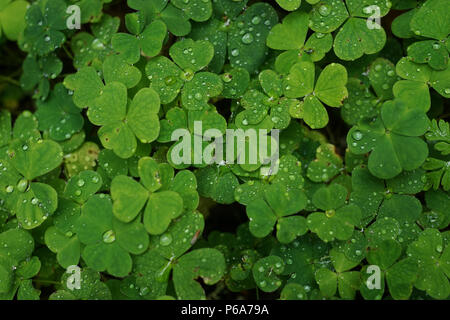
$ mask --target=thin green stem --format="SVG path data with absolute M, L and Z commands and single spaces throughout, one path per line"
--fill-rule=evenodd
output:
M 6 82 L 17 86 L 20 87 L 20 82 L 8 76 L 6 76 L 0 75 L 0 81 Z
M 69 58 L 73 60 L 74 59 L 73 56 L 67 48 L 65 44 L 62 45 L 64 46 L 62 46 L 65 52 Z
M 41 279 L 33 279 L 33 283 L 34 282 L 45 284 L 56 284 L 54 285 L 60 284 L 60 282 L 51 280 Z

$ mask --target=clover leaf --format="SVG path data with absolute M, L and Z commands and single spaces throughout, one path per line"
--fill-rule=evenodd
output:
M 140 296 L 147 298 L 152 298 L 164 295 L 167 289 L 167 283 L 169 279 L 172 268 L 173 270 L 173 281 L 177 296 L 181 299 L 205 299 L 204 291 L 198 283 L 191 282 L 201 276 L 206 284 L 213 284 L 221 278 L 224 272 L 225 266 L 224 256 L 217 249 L 207 248 L 194 250 L 186 254 L 184 254 L 193 244 L 198 236 L 202 231 L 204 227 L 203 216 L 197 212 L 188 212 L 175 221 L 163 235 L 156 236 L 152 236 L 150 246 L 155 250 L 149 250 L 145 254 L 136 257 L 136 261 L 134 273 L 136 278 L 135 281 Z
M 196 73 L 206 67 L 211 60 L 214 54 L 214 47 L 207 41 L 194 41 L 190 38 L 176 43 L 170 48 L 170 55 L 176 64 L 164 57 L 158 57 L 149 61 L 146 67 L 146 73 L 151 83 L 151 87 L 160 94 L 161 103 L 166 104 L 172 102 L 178 95 L 182 90 L 182 103 L 187 109 L 200 110 L 206 106 L 209 98 L 219 95 L 222 92 L 223 86 L 220 76 L 207 72 Z
M 447 192 L 450 188 L 450 171 L 449 162 L 450 146 L 448 137 L 450 132 L 448 123 L 443 120 L 437 122 L 434 118 L 429 129 L 425 136 L 427 140 L 433 145 L 433 149 L 439 152 L 427 158 L 422 168 L 428 171 L 427 174 L 427 184 L 425 187 L 426 191 L 432 187 L 436 191 L 441 184 L 443 188 Z
M 147 157 L 139 159 L 138 169 L 141 180 L 141 184 L 130 178 L 125 176 L 118 176 L 113 179 L 111 186 L 111 192 L 114 203 L 113 207 L 115 216 L 120 220 L 126 222 L 133 220 L 144 206 L 147 203 L 144 213 L 144 224 L 147 231 L 151 234 L 162 234 L 168 227 L 171 221 L 181 215 L 185 210 L 190 211 L 196 209 L 198 202 L 198 195 L 196 191 L 196 180 L 194 175 L 187 171 L 181 171 L 174 177 L 173 169 L 168 164 L 158 164 L 154 159 Z M 133 199 L 133 204 L 131 207 L 129 199 Z
M 64 43 L 66 38 L 62 30 L 66 29 L 66 18 L 67 18 L 65 2 L 63 0 L 45 1 L 41 0 L 32 4 L 26 14 L 26 26 L 24 31 L 23 44 L 23 48 L 30 53 L 43 56 L 53 51 Z
M 277 3 L 284 9 L 288 11 L 293 11 L 299 8 L 301 3 L 301 0 L 276 0 Z
M 322 294 L 326 297 L 331 297 L 335 295 L 337 290 L 342 299 L 354 299 L 356 290 L 360 287 L 360 271 L 349 271 L 358 264 L 358 262 L 354 262 L 347 259 L 345 255 L 331 248 L 330 253 L 331 259 L 335 272 L 327 268 L 321 268 L 316 271 L 315 276 L 316 280 L 319 285 L 321 294 Z
M 394 96 L 408 102 L 408 104 L 414 105 L 427 111 L 429 110 L 431 103 L 430 98 L 429 87 L 433 88 L 441 95 L 446 98 L 450 97 L 450 90 L 447 89 L 450 87 L 447 76 L 450 69 L 447 68 L 442 71 L 432 69 L 426 65 L 420 65 L 414 62 L 408 60 L 408 58 L 403 58 L 397 63 L 396 68 L 397 74 L 405 80 L 398 81 L 393 88 Z
M 235 201 L 234 194 L 236 188 L 239 184 L 237 177 L 233 173 L 230 169 L 224 170 L 217 169 L 213 167 L 209 166 L 204 168 L 197 170 L 196 172 L 196 177 L 198 181 L 199 194 L 204 197 L 208 197 L 219 203 L 227 204 L 231 203 Z
M 289 190 L 281 185 L 274 184 L 265 188 L 263 197 L 255 200 L 248 205 L 246 209 L 247 214 L 250 220 L 250 230 L 255 237 L 264 237 L 272 231 L 275 224 L 277 224 L 277 237 L 281 242 L 288 243 L 295 239 L 295 237 L 304 234 L 306 231 L 305 219 L 300 216 L 292 216 L 296 213 L 302 210 L 306 205 L 307 198 L 302 191 L 298 189 Z
M 373 299 L 380 300 L 383 296 L 385 289 L 384 278 L 388 286 L 390 295 L 395 299 L 400 300 L 404 300 L 409 298 L 412 292 L 413 284 L 416 279 L 418 270 L 417 263 L 411 258 L 407 258 L 399 260 L 401 253 L 401 247 L 399 243 L 393 240 L 384 240 L 380 245 L 369 250 L 367 258 L 370 264 L 378 267 L 382 270 L 380 282 L 380 288 L 373 288 L 369 278 L 373 271 L 367 269 L 370 267 L 368 266 L 361 272 L 362 278 L 360 290 L 365 299 Z
M 393 91 L 393 87 L 400 78 L 396 74 L 395 67 L 389 60 L 382 58 L 376 58 L 367 69 L 368 76 L 367 80 L 363 78 L 363 81 L 350 77 L 348 85 L 349 96 L 341 110 L 341 114 L 346 122 L 353 125 L 363 119 L 367 119 L 376 116 L 380 104 L 385 101 L 394 98 Z M 371 87 L 376 95 L 374 95 L 370 89 Z M 364 80 L 369 81 L 367 85 Z
M 198 277 L 201 277 L 206 285 L 212 285 L 218 282 L 222 278 L 225 267 L 225 261 L 223 255 L 218 250 L 209 248 L 195 250 L 184 255 L 179 259 L 178 264 L 175 265 L 173 273 L 173 279 L 176 293 L 179 299 L 204 299 L 205 295 L 203 289 L 199 283 L 194 280 Z
M 355 168 L 352 177 L 352 191 L 350 201 L 361 207 L 363 214 L 363 221 L 369 221 L 376 215 L 387 216 L 395 218 L 400 222 L 412 222 L 418 218 L 422 210 L 420 203 L 413 195 L 421 191 L 424 187 L 423 176 L 424 172 L 421 170 L 405 171 L 398 176 L 392 179 L 384 181 L 378 179 L 372 176 L 367 168 Z M 406 212 L 401 208 L 409 208 Z
M 253 276 L 259 288 L 265 292 L 272 292 L 279 288 L 282 284 L 280 280 L 277 276 L 283 272 L 284 268 L 284 262 L 280 257 L 276 256 L 269 256 L 264 258 L 257 261 L 253 267 Z
M 417 261 L 419 267 L 418 278 L 414 285 L 417 288 L 421 290 L 425 290 L 429 295 L 437 299 L 445 299 L 450 293 L 449 275 L 450 255 L 450 250 L 448 246 L 446 246 L 439 231 L 435 229 L 426 229 L 420 234 L 418 239 L 409 246 L 407 252 L 410 257 Z
M 329 186 L 321 188 L 314 193 L 312 200 L 315 206 L 326 212 L 315 212 L 310 214 L 307 219 L 308 228 L 319 236 L 322 240 L 326 242 L 334 240 L 335 238 L 339 240 L 347 240 L 352 236 L 354 226 L 358 224 L 361 217 L 360 208 L 353 204 L 345 205 L 347 194 L 347 190 L 342 186 L 338 184 L 333 184 Z
M 368 163 L 368 167 L 371 173 L 377 177 L 387 179 L 394 177 L 404 170 L 412 170 L 416 169 L 423 164 L 428 154 L 428 149 L 424 141 L 418 138 L 425 133 L 429 125 L 429 121 L 424 111 L 414 107 L 406 105 L 403 101 L 395 100 L 384 103 L 381 109 L 380 115 L 373 120 L 364 120 L 350 130 L 347 136 L 347 142 L 351 152 L 357 154 L 363 154 L 370 152 Z
M 16 139 L 10 142 L 8 153 L 8 158 L 1 160 L 3 171 L 0 177 L 0 182 L 3 187 L 1 193 L 7 195 L 7 205 L 11 211 L 15 213 L 20 224 L 26 229 L 30 229 L 35 228 L 44 222 L 57 208 L 57 193 L 52 187 L 46 184 L 32 181 L 39 177 L 44 175 L 59 166 L 62 160 L 62 152 L 60 147 L 56 142 L 49 140 L 40 140 L 34 141 L 31 139 L 27 141 Z
M 300 11 L 291 13 L 284 18 L 282 23 L 274 26 L 267 37 L 267 44 L 270 48 L 278 50 L 287 50 L 278 56 L 275 62 L 275 68 L 282 73 L 288 73 L 291 67 L 296 63 L 302 61 L 320 61 L 332 47 L 332 38 L 331 34 L 315 33 L 305 42 L 308 29 L 309 17 L 307 13 Z
M 176 36 L 184 36 L 190 33 L 191 27 L 188 16 L 182 8 L 190 7 L 189 3 L 179 2 L 177 4 L 173 4 L 166 0 L 150 0 L 146 1 L 140 0 L 128 0 L 127 2 L 129 7 L 142 12 L 144 16 L 144 20 L 147 24 L 160 19 L 166 24 L 169 31 Z M 205 10 L 205 5 L 207 10 L 209 4 L 201 4 L 200 10 Z M 197 17 L 198 13 L 194 12 L 190 13 Z M 198 6 L 197 2 L 194 6 Z
M 309 179 L 315 182 L 326 182 L 334 177 L 339 174 L 343 167 L 343 163 L 341 158 L 336 153 L 334 146 L 330 144 L 325 144 L 318 147 L 316 151 L 316 159 L 309 164 L 307 171 L 307 175 Z
M 130 158 L 135 152 L 137 147 L 136 136 L 142 143 L 147 143 L 157 139 L 159 132 L 159 120 L 158 115 L 160 104 L 159 98 L 155 91 L 148 88 L 144 88 L 138 91 L 131 102 L 127 111 L 127 90 L 124 84 L 117 82 L 113 82 L 105 86 L 100 96 L 95 101 L 88 111 L 88 117 L 93 124 L 102 126 L 98 133 L 100 139 L 103 145 L 108 149 L 112 149 L 119 156 L 123 158 Z
M 26 280 L 33 277 L 39 271 L 40 265 L 39 260 L 32 259 L 36 264 L 34 267 L 30 268 L 28 273 L 25 270 L 27 265 L 26 260 L 30 258 L 34 249 L 34 241 L 32 236 L 27 231 L 18 229 L 11 229 L 0 233 L 0 296 L 3 299 L 13 299 L 17 290 L 22 291 L 31 284 Z
M 34 93 L 35 98 L 39 98 L 46 99 L 49 93 L 50 87 L 50 80 L 55 78 L 62 72 L 62 61 L 54 54 L 50 54 L 46 56 L 37 58 L 29 55 L 25 60 L 23 66 L 24 71 L 20 79 L 20 85 L 25 90 L 32 90 L 37 86 Z
M 74 54 L 73 64 L 78 69 L 87 66 L 92 66 L 97 70 L 102 70 L 102 64 L 106 57 L 112 54 L 113 52 L 111 44 L 111 39 L 119 28 L 120 21 L 117 17 L 113 17 L 103 14 L 99 22 L 91 24 L 91 33 L 85 32 L 79 32 L 72 38 L 70 43 L 72 51 Z
M 97 173 L 93 171 L 82 171 L 81 173 L 71 178 L 65 187 L 63 197 L 59 201 L 64 205 L 64 209 L 58 209 L 55 213 L 53 218 L 54 226 L 49 227 L 46 231 L 44 236 L 45 242 L 50 250 L 58 255 L 56 257 L 60 265 L 66 268 L 72 265 L 77 265 L 79 261 L 81 250 L 81 245 L 77 236 L 75 235 L 77 222 L 80 216 L 82 207 L 85 202 L 101 188 L 102 182 L 101 176 Z
M 349 0 L 344 2 L 335 0 L 324 0 L 314 5 L 310 17 L 309 27 L 316 32 L 329 33 L 339 28 L 345 22 L 336 35 L 333 46 L 335 54 L 342 60 L 355 60 L 359 58 L 364 54 L 372 54 L 381 50 L 386 42 L 386 34 L 383 28 L 375 22 L 371 26 L 365 19 L 370 17 L 377 8 L 381 17 L 385 16 L 389 11 L 391 3 L 379 0 L 371 0 L 359 1 Z
M 215 54 L 211 66 L 212 70 L 219 72 L 222 68 L 227 56 L 231 66 L 234 68 L 245 68 L 250 74 L 254 74 L 263 63 L 267 54 L 266 39 L 270 30 L 278 21 L 278 17 L 272 6 L 267 3 L 256 3 L 246 7 L 247 0 L 236 3 L 232 1 L 213 2 L 217 18 L 213 18 L 208 22 L 194 26 L 192 34 L 193 38 L 197 40 L 208 40 L 214 43 Z
M 324 127 L 328 122 L 329 118 L 325 108 L 322 102 L 332 107 L 338 107 L 342 105 L 343 101 L 348 95 L 346 87 L 347 81 L 347 73 L 345 68 L 339 64 L 333 63 L 324 68 L 319 76 L 315 85 L 315 70 L 313 62 L 299 62 L 292 66 L 288 75 L 283 82 L 285 95 L 290 98 L 294 98 L 305 97 L 300 108 L 301 116 L 304 120 L 311 128 L 315 129 Z
M 447 212 L 450 207 L 450 197 L 446 193 L 441 190 L 430 190 L 425 193 L 425 198 L 427 210 L 424 211 L 419 219 L 420 225 L 424 228 L 430 228 L 443 229 L 447 227 L 450 222 Z
M 38 102 L 38 108 L 35 114 L 39 122 L 39 129 L 43 131 L 48 131 L 50 138 L 56 141 L 60 141 L 69 139 L 76 133 L 80 131 L 84 124 L 84 120 L 80 113 L 80 109 L 76 107 L 72 100 L 72 98 L 68 92 L 60 82 L 54 88 L 50 95 L 49 99 L 44 102 Z
M 434 69 L 443 70 L 447 68 L 449 55 L 449 51 L 445 44 L 450 31 L 450 25 L 445 17 L 441 13 L 449 11 L 448 2 L 440 0 L 427 1 L 427 2 L 415 12 L 412 11 L 412 15 L 410 19 L 410 29 L 415 35 L 428 38 L 435 39 L 415 42 L 408 47 L 408 55 L 415 63 L 426 63 Z
M 70 273 L 65 272 L 61 278 L 62 289 L 56 291 L 50 295 L 49 299 L 52 300 L 111 300 L 111 294 L 110 290 L 106 284 L 100 280 L 100 274 L 88 268 L 83 268 L 80 272 L 80 288 L 74 287 L 69 286 L 70 280 L 69 282 Z
M 78 148 L 68 153 L 64 157 L 64 169 L 66 176 L 70 178 L 85 170 L 89 170 L 95 168 L 97 165 L 97 161 L 100 151 L 98 145 L 92 142 L 85 142 Z
M 156 56 L 161 51 L 162 45 L 167 33 L 166 25 L 162 21 L 156 20 L 146 27 L 141 33 L 136 36 L 125 33 L 118 33 L 114 34 L 111 41 L 114 49 L 122 55 L 128 63 L 134 64 L 139 61 L 142 51 L 145 56 L 152 57 Z
M 91 268 L 97 271 L 107 271 L 109 274 L 120 277 L 126 276 L 132 270 L 132 262 L 130 254 L 139 254 L 144 252 L 148 246 L 148 236 L 139 220 L 135 220 L 129 223 L 124 223 L 116 219 L 113 214 L 113 205 L 110 197 L 103 194 L 91 196 L 81 209 L 81 215 L 77 222 L 76 231 L 79 239 L 85 246 L 82 252 L 82 256 L 87 265 Z

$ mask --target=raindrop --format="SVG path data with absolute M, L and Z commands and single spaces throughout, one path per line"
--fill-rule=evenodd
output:
M 103 241 L 106 243 L 111 243 L 115 241 L 115 234 L 113 230 L 110 230 L 106 231 L 103 235 Z
M 438 50 L 439 50 L 441 46 L 440 45 L 439 43 L 434 43 L 433 45 L 433 49 Z
M 251 22 L 255 25 L 257 25 L 261 22 L 261 18 L 258 16 L 254 16 Z
M 172 236 L 169 234 L 163 234 L 160 238 L 160 245 L 163 246 L 167 246 L 171 244 L 172 242 Z
M 363 137 L 363 135 L 360 131 L 356 130 L 358 131 L 354 131 L 352 134 L 353 139 L 358 140 L 356 141 L 360 141 Z
M 329 15 L 331 11 L 329 7 L 330 6 L 328 6 L 324 4 L 319 7 L 319 13 L 320 15 L 325 17 Z
M 245 44 L 250 44 L 252 43 L 254 39 L 253 40 L 253 35 L 250 33 L 246 33 L 242 38 L 242 42 Z

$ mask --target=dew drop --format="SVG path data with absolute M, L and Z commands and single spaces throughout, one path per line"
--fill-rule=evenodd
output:
M 169 234 L 163 234 L 160 238 L 160 245 L 163 246 L 167 246 L 171 244 L 172 242 L 172 236 Z
M 363 135 L 360 131 L 356 130 L 358 131 L 354 131 L 352 134 L 353 139 L 358 140 L 356 141 L 360 141 L 363 137 Z
M 319 7 L 319 13 L 320 15 L 325 17 L 329 15 L 331 11 L 328 5 L 327 5 L 324 4 Z
M 242 42 L 245 44 L 250 44 L 252 43 L 254 39 L 252 34 L 251 33 L 248 33 L 244 34 L 242 38 Z

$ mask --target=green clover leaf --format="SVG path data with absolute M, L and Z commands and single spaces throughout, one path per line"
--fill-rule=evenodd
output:
M 291 13 L 284 18 L 282 23 L 274 26 L 267 37 L 267 44 L 270 48 L 278 50 L 287 50 L 278 56 L 275 62 L 275 67 L 278 72 L 283 73 L 288 73 L 290 69 L 295 63 L 303 61 L 320 61 L 332 47 L 332 37 L 330 34 L 316 33 L 310 36 L 306 43 L 305 42 L 308 29 L 309 16 L 306 12 L 300 12 Z
M 333 265 L 336 272 L 326 268 L 321 268 L 316 271 L 315 277 L 320 289 L 320 292 L 326 297 L 331 297 L 335 295 L 337 290 L 342 299 L 354 299 L 356 291 L 360 285 L 360 271 L 348 271 L 358 264 L 358 262 L 354 262 L 347 259 L 345 255 L 331 248 L 330 254 Z
M 32 90 L 37 86 L 33 97 L 45 99 L 48 95 L 50 90 L 50 80 L 55 78 L 62 72 L 62 61 L 54 54 L 50 54 L 46 56 L 37 58 L 30 55 L 25 59 L 23 66 L 24 71 L 20 78 L 20 85 L 25 90 Z
M 336 55 L 343 60 L 355 60 L 366 54 L 372 54 L 378 52 L 384 47 L 386 40 L 386 34 L 383 28 L 375 23 L 369 27 L 369 23 L 364 18 L 368 18 L 373 14 L 374 8 L 378 9 L 381 17 L 386 16 L 392 3 L 379 0 L 371 0 L 359 1 L 349 0 L 344 2 L 335 0 L 324 0 L 314 5 L 310 15 L 310 20 L 309 27 L 316 32 L 325 33 L 329 33 L 339 28 L 345 22 L 336 35 L 333 47 Z
M 246 209 L 247 215 L 250 220 L 250 230 L 253 235 L 257 237 L 264 237 L 272 231 L 275 224 L 277 224 L 277 237 L 280 242 L 288 243 L 306 232 L 306 223 L 304 218 L 300 216 L 291 216 L 305 208 L 307 199 L 303 192 L 298 189 L 290 190 L 279 184 L 272 184 L 265 188 L 263 198 L 259 198 L 249 204 Z
M 187 1 L 183 0 L 173 0 L 173 5 L 181 10 L 191 19 L 198 22 L 206 21 L 211 17 L 212 13 L 212 5 L 210 0 L 204 1 L 206 0 L 191 0 Z
M 66 272 L 61 278 L 62 289 L 56 291 L 50 295 L 49 299 L 52 300 L 111 300 L 111 294 L 110 290 L 106 284 L 100 280 L 100 274 L 91 269 L 87 268 L 83 268 L 80 272 L 80 288 L 69 287 L 69 280 L 70 274 Z
M 229 170 L 220 170 L 215 168 L 211 166 L 207 166 L 207 167 L 199 169 L 195 173 L 198 183 L 198 191 L 201 196 L 210 198 L 219 203 L 225 204 L 229 204 L 235 202 L 234 193 L 236 188 L 239 184 L 237 177 Z
M 413 107 L 409 107 L 402 101 L 395 100 L 386 102 L 382 106 L 380 115 L 372 121 L 362 121 L 351 129 L 347 136 L 347 142 L 351 152 L 357 154 L 364 154 L 370 151 L 368 166 L 371 173 L 377 177 L 387 179 L 394 177 L 404 170 L 412 170 L 416 169 L 423 164 L 428 154 L 428 149 L 426 143 L 418 137 L 425 133 L 429 125 L 429 121 L 424 111 Z M 416 150 L 411 153 L 410 150 Z
M 212 285 L 218 282 L 223 276 L 225 268 L 225 261 L 223 255 L 218 250 L 210 248 L 204 248 L 202 249 L 197 249 L 182 256 L 174 267 L 173 278 L 175 290 L 179 299 L 205 299 L 205 294 L 200 284 L 194 280 L 200 276 L 206 285 Z
M 20 278 L 19 270 L 24 270 L 23 268 L 17 269 L 22 262 L 28 258 L 29 259 L 34 249 L 34 241 L 32 236 L 27 231 L 18 229 L 11 229 L 0 233 L 0 295 L 7 299 L 12 299 L 20 284 L 16 284 Z M 27 275 L 34 276 L 33 272 Z M 29 277 L 25 277 L 26 273 L 23 273 L 25 279 Z
M 314 86 L 315 74 L 314 64 L 311 62 L 299 62 L 292 67 L 289 74 L 283 82 L 286 97 L 293 98 L 305 97 L 301 109 L 302 118 L 313 129 L 325 127 L 328 122 L 328 115 L 322 102 L 332 107 L 338 107 L 342 105 L 343 101 L 348 95 L 346 86 L 347 82 L 347 73 L 345 68 L 339 64 L 333 63 L 324 68 L 319 76 Z
M 223 88 L 222 82 L 219 76 L 208 72 L 197 72 L 206 67 L 214 55 L 214 48 L 212 44 L 204 40 L 194 41 L 190 38 L 176 42 L 170 49 L 170 55 L 176 64 L 164 57 L 158 57 L 149 61 L 146 67 L 146 73 L 151 83 L 151 87 L 159 93 L 162 103 L 165 104 L 172 102 L 182 90 L 182 100 L 183 104 L 187 109 L 200 110 L 206 107 L 209 99 L 220 94 Z
M 49 99 L 44 102 L 38 102 L 38 108 L 35 114 L 39 122 L 39 129 L 43 131 L 48 131 L 50 138 L 56 141 L 60 141 L 69 139 L 76 133 L 80 131 L 84 124 L 84 120 L 80 113 L 80 109 L 76 107 L 72 100 L 72 98 L 68 92 L 61 83 L 58 83 L 50 95 Z
M 315 182 L 327 182 L 340 173 L 343 168 L 343 162 L 339 155 L 337 154 L 334 146 L 330 144 L 325 144 L 318 147 L 316 151 L 316 159 L 308 165 L 307 173 L 307 177 L 311 180 Z
M 267 292 L 272 292 L 276 290 L 280 287 L 282 283 L 277 275 L 281 274 L 284 269 L 284 262 L 280 257 L 276 256 L 269 256 L 259 260 L 254 264 L 253 269 L 253 276 L 257 285 L 262 291 Z
M 397 74 L 405 80 L 398 81 L 393 87 L 394 96 L 405 101 L 409 104 L 414 105 L 427 111 L 429 110 L 431 104 L 430 95 L 428 87 L 432 87 L 441 95 L 446 98 L 450 97 L 450 84 L 448 80 L 448 73 L 450 71 L 449 67 L 442 71 L 432 69 L 426 65 L 420 65 L 408 60 L 408 58 L 403 58 L 397 63 L 396 68 Z
M 65 35 L 60 31 L 66 29 L 66 20 L 67 16 L 66 11 L 66 3 L 62 0 L 57 0 L 46 2 L 41 0 L 31 5 L 26 14 L 26 26 L 24 31 L 23 48 L 30 53 L 43 56 L 53 51 L 64 43 L 66 39 Z
M 83 171 L 69 180 L 64 190 L 63 197 L 59 200 L 63 207 L 57 210 L 53 217 L 54 226 L 49 227 L 46 231 L 44 236 L 45 242 L 49 249 L 57 254 L 56 258 L 59 264 L 65 268 L 78 264 L 81 252 L 81 245 L 77 235 L 73 235 L 77 232 L 75 227 L 81 214 L 81 209 L 84 203 L 102 187 L 102 179 L 100 175 L 93 171 Z
M 187 171 L 181 171 L 174 177 L 172 168 L 166 164 L 159 164 L 154 160 L 147 157 L 139 159 L 138 169 L 142 185 L 129 177 L 121 176 L 117 176 L 113 181 L 111 187 L 111 192 L 114 203 L 113 207 L 115 216 L 122 221 L 127 222 L 133 220 L 144 206 L 147 203 L 144 214 L 144 224 L 147 231 L 151 234 L 162 234 L 168 227 L 171 221 L 179 216 L 185 211 L 191 211 L 197 208 L 198 202 L 198 195 L 196 191 L 196 180 L 194 174 Z M 131 207 L 129 199 L 133 199 L 133 204 Z
M 424 210 L 419 220 L 420 225 L 424 228 L 430 228 L 443 229 L 447 227 L 450 222 L 449 217 L 446 213 L 450 207 L 450 199 L 449 195 L 442 191 L 443 190 L 431 190 L 426 192 L 425 195 L 426 206 L 428 210 Z
M 93 124 L 102 126 L 98 133 L 102 144 L 108 149 L 112 149 L 119 156 L 123 158 L 130 158 L 135 152 L 137 147 L 136 136 L 142 143 L 147 143 L 157 139 L 159 132 L 159 120 L 158 115 L 160 104 L 159 98 L 155 91 L 148 88 L 144 88 L 138 91 L 131 102 L 127 111 L 127 90 L 124 84 L 117 82 L 113 82 L 105 86 L 100 96 L 95 101 L 88 111 L 88 117 Z
M 372 118 L 376 116 L 379 105 L 385 101 L 393 98 L 393 87 L 397 80 L 401 80 L 396 75 L 395 67 L 389 60 L 382 58 L 376 58 L 368 68 L 368 81 L 370 85 L 364 83 L 364 77 L 362 82 L 361 80 L 354 78 L 350 78 L 347 86 L 349 93 L 348 99 L 344 102 L 344 106 L 341 110 L 341 115 L 347 123 L 353 125 L 359 122 L 360 120 Z M 375 93 L 375 96 L 370 89 L 371 87 Z
M 447 38 L 450 32 L 450 24 L 446 18 L 444 13 L 450 9 L 448 2 L 443 0 L 432 0 L 426 2 L 413 16 L 410 23 L 411 29 L 415 34 L 420 36 L 425 37 L 441 40 Z
M 352 237 L 354 226 L 359 224 L 361 217 L 360 208 L 353 204 L 346 205 L 347 191 L 344 187 L 338 184 L 333 184 L 329 186 L 321 188 L 314 193 L 312 200 L 315 206 L 326 212 L 315 212 L 309 215 L 307 219 L 308 228 L 319 236 L 322 240 L 326 242 L 334 240 L 335 238 L 339 240 L 346 240 Z
M 450 272 L 449 268 L 450 264 L 450 248 L 443 243 L 442 235 L 435 229 L 426 229 L 420 234 L 418 239 L 409 246 L 407 252 L 409 256 L 417 261 L 419 268 L 418 278 L 414 285 L 420 290 L 425 290 L 431 297 L 438 299 L 445 299 L 450 293 L 450 286 L 448 278 Z
M 79 240 L 86 245 L 82 252 L 82 256 L 87 265 L 91 268 L 97 271 L 107 271 L 109 274 L 120 277 L 126 276 L 132 270 L 132 262 L 130 254 L 139 254 L 144 252 L 148 246 L 148 237 L 144 227 L 139 220 L 135 220 L 129 223 L 124 223 L 116 219 L 113 214 L 113 205 L 111 199 L 103 194 L 93 196 L 82 206 L 81 215 L 77 222 L 76 229 Z
M 188 16 L 182 9 L 188 5 L 184 3 L 179 3 L 175 7 L 175 5 L 166 0 L 127 0 L 128 6 L 143 13 L 143 14 L 148 25 L 153 21 L 161 19 L 166 24 L 169 31 L 176 36 L 184 36 L 190 33 L 191 29 L 191 24 Z M 199 13 L 195 11 L 191 11 L 191 15 L 197 16 Z M 183 8 L 179 7 L 183 5 Z
M 401 246 L 395 240 L 385 240 L 375 248 L 371 248 L 368 253 L 368 260 L 371 265 L 377 266 L 382 270 L 380 282 L 380 289 L 369 287 L 371 282 L 369 278 L 372 273 L 367 270 L 368 266 L 361 272 L 362 278 L 360 290 L 365 299 L 373 299 L 380 300 L 385 290 L 384 278 L 389 288 L 389 292 L 394 299 L 399 300 L 404 300 L 409 298 L 412 292 L 413 284 L 416 279 L 418 270 L 417 263 L 411 258 L 406 258 L 398 261 L 401 254 Z
M 74 57 L 73 62 L 75 67 L 79 69 L 83 67 L 92 66 L 97 70 L 102 70 L 102 64 L 106 57 L 112 54 L 113 52 L 111 44 L 111 39 L 119 28 L 120 20 L 116 17 L 112 17 L 103 13 L 101 20 L 97 23 L 90 24 L 92 33 L 83 32 L 77 33 L 71 40 L 70 44 Z
M 399 222 L 412 222 L 418 218 L 422 210 L 420 203 L 413 195 L 420 192 L 424 188 L 423 176 L 424 172 L 420 170 L 406 171 L 392 179 L 388 180 L 384 182 L 371 175 L 368 169 L 364 168 L 355 168 L 352 175 L 352 191 L 350 201 L 360 207 L 363 213 L 363 221 L 369 221 L 378 214 L 398 219 Z M 410 210 L 403 210 L 406 206 Z
M 158 55 L 161 50 L 167 31 L 166 25 L 161 20 L 156 20 L 149 25 L 141 33 L 136 36 L 125 33 L 117 33 L 113 35 L 111 42 L 115 51 L 119 52 L 128 63 L 133 64 L 139 61 L 142 52 L 145 56 L 152 57 Z
M 204 293 L 199 284 L 194 284 L 192 281 L 199 276 L 204 278 L 205 283 L 215 283 L 220 276 L 224 273 L 225 265 L 223 255 L 217 250 L 208 248 L 195 250 L 185 255 L 183 255 L 195 242 L 203 230 L 204 226 L 204 222 L 202 214 L 195 212 L 188 212 L 175 221 L 164 234 L 157 236 L 152 236 L 150 245 L 151 249 L 144 254 L 136 257 L 133 274 L 135 278 L 135 282 L 140 296 L 150 299 L 164 295 L 166 293 L 169 277 L 172 270 L 174 270 L 173 279 L 177 295 L 186 299 L 189 298 L 204 299 Z M 187 270 L 178 267 L 180 262 L 186 265 Z M 209 267 L 208 264 L 215 264 L 214 267 Z M 208 254 L 211 254 L 211 260 L 208 259 Z M 194 260 L 192 257 L 200 258 Z

